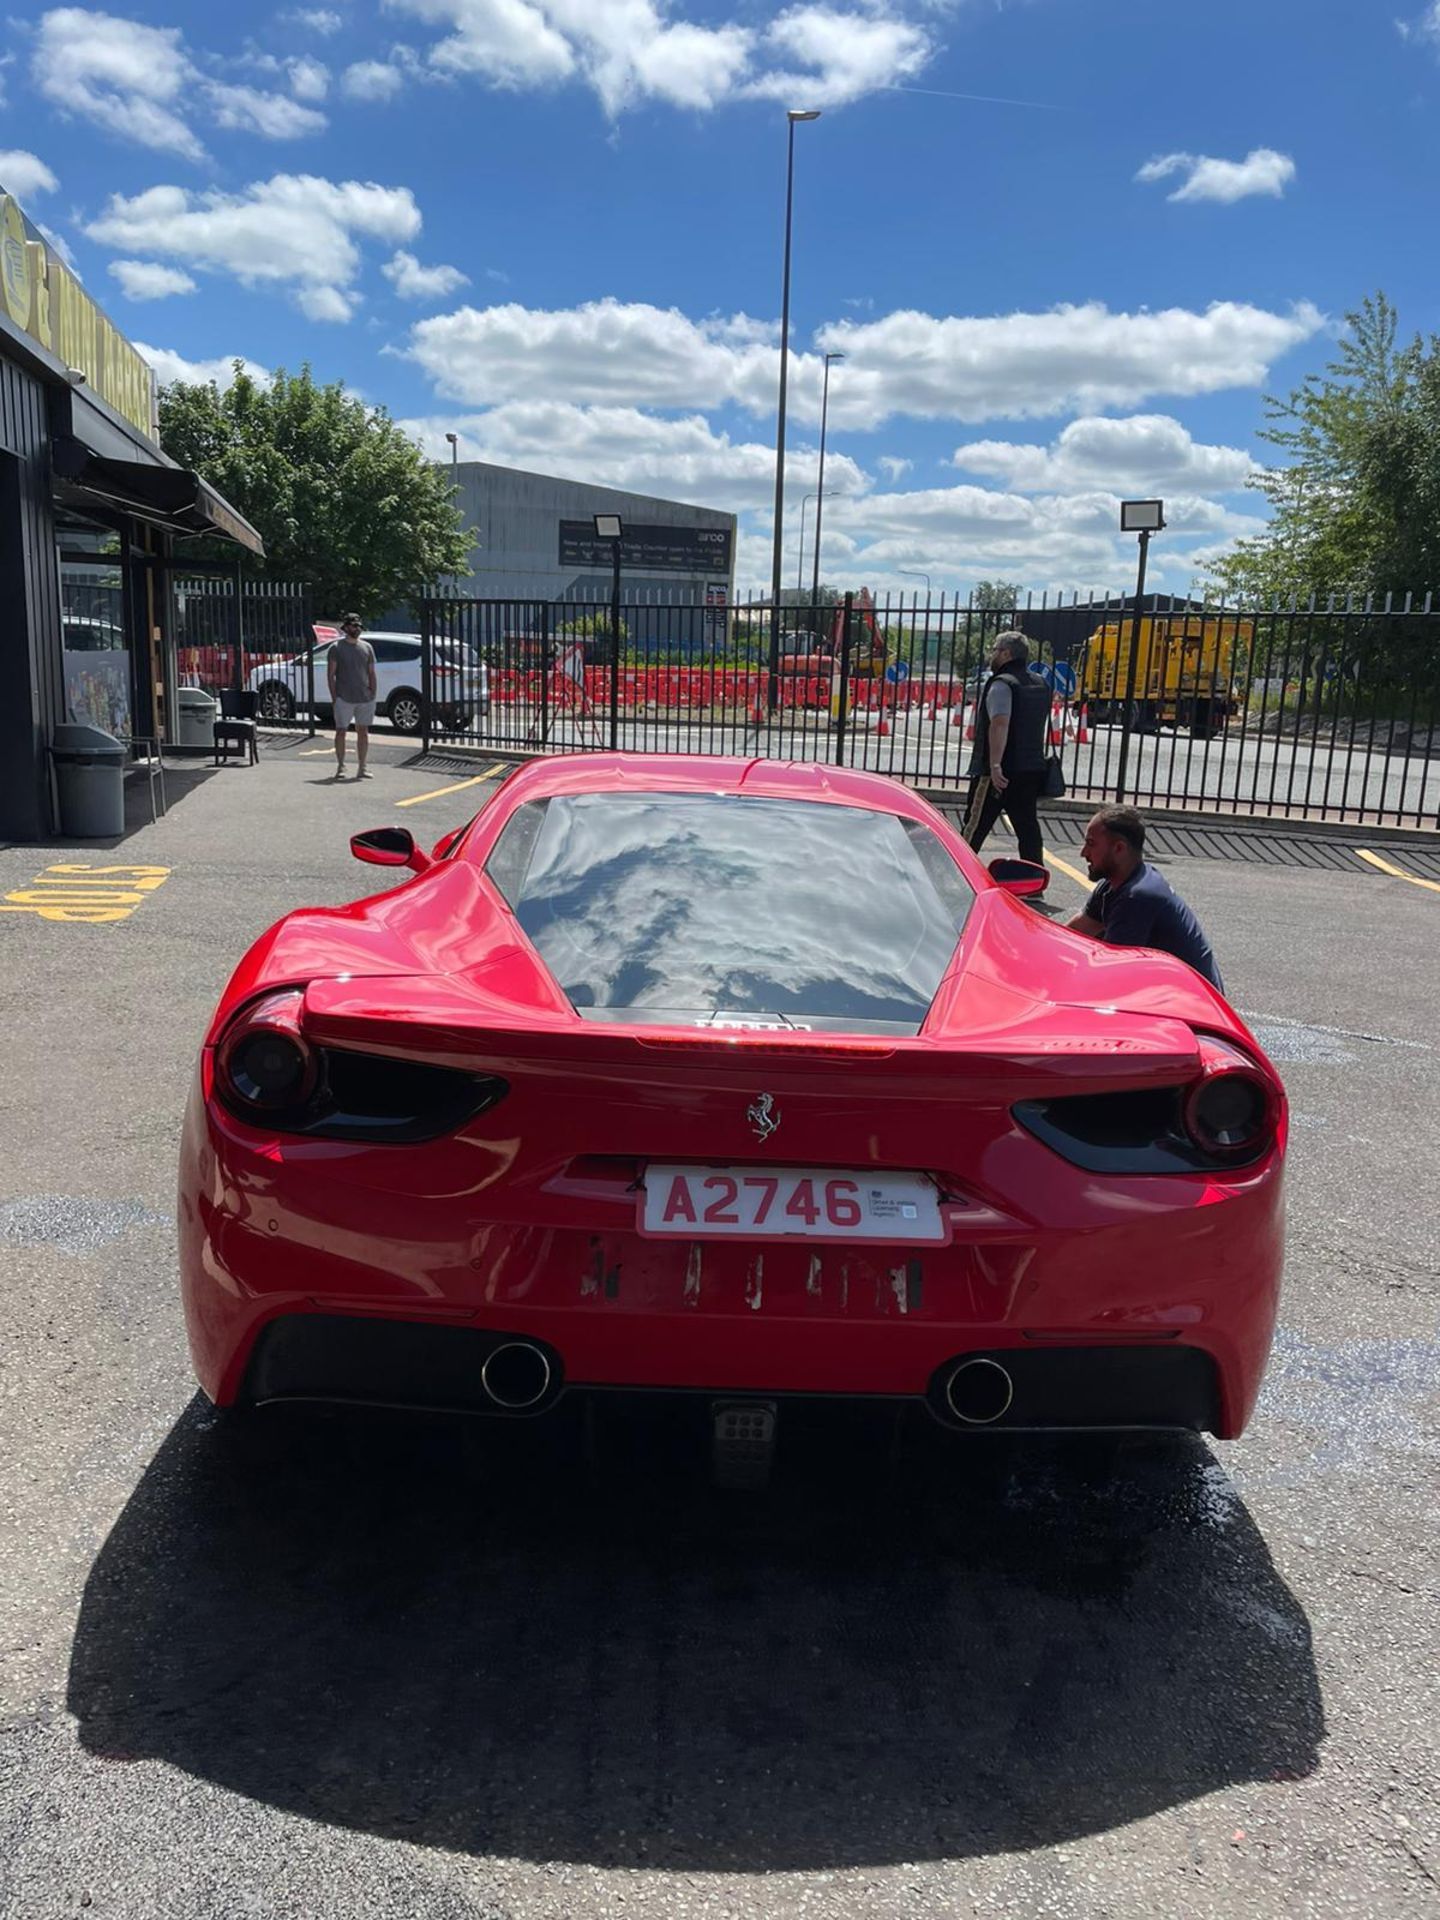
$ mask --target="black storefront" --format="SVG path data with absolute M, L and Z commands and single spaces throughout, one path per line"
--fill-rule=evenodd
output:
M 227 540 L 236 552 L 261 550 L 258 535 L 204 480 L 172 463 L 157 445 L 151 372 L 0 186 L 0 839 L 47 838 L 57 826 L 48 749 L 55 726 L 71 719 L 90 721 L 130 741 L 161 741 L 173 735 L 174 643 L 169 585 L 175 558 L 196 535 Z

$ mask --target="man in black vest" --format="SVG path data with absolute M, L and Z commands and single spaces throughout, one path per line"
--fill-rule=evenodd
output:
M 1043 862 L 1043 841 L 1037 815 L 1046 762 L 1051 693 L 1045 682 L 1029 669 L 1029 642 L 1023 633 L 1012 628 L 997 635 L 976 721 L 965 835 L 977 853 L 1003 810 L 1016 834 L 1020 858 L 1039 864 Z

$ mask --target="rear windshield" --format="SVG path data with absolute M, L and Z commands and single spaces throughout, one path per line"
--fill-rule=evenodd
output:
M 910 1033 L 918 1030 L 953 953 L 974 893 L 950 855 L 928 828 L 895 816 L 847 806 L 730 795 L 598 794 L 557 798 L 519 808 L 494 847 L 486 868 L 574 1008 L 591 1019 Z

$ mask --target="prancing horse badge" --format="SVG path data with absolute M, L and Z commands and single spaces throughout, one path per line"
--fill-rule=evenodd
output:
M 758 1140 L 762 1142 L 767 1141 L 779 1128 L 782 1116 L 775 1107 L 774 1096 L 767 1092 L 757 1096 L 753 1103 L 748 1107 L 746 1117 Z

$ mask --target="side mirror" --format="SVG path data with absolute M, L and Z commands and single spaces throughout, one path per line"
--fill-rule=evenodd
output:
M 432 863 L 431 857 L 417 846 L 410 831 L 405 828 L 388 826 L 353 835 L 350 842 L 352 854 L 360 861 L 378 866 L 407 867 L 418 873 L 426 871 Z
M 1017 859 L 997 858 L 989 863 L 988 870 L 993 880 L 1005 891 L 1021 898 L 1033 897 L 1045 892 L 1049 882 L 1049 870 L 1042 865 Z
M 444 834 L 435 844 L 431 851 L 431 861 L 438 861 L 445 858 L 463 831 L 463 827 L 457 827 Z

